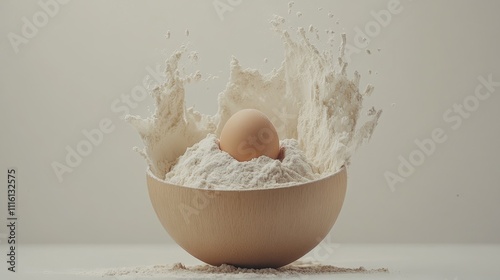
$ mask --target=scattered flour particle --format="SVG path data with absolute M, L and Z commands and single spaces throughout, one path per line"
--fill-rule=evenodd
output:
M 263 62 L 264 60 L 264 63 L 267 63 L 268 62 L 268 58 L 264 58 Z
M 186 29 L 185 33 L 187 37 L 188 35 L 189 37 L 190 32 L 189 29 Z
M 202 76 L 200 72 L 201 71 L 196 71 L 196 72 L 186 76 L 185 81 L 188 83 L 197 81 L 201 81 L 202 80 Z
M 374 87 L 372 85 L 368 84 L 365 89 L 364 95 L 366 96 L 370 96 L 374 89 Z
M 279 16 L 275 16 L 274 18 L 270 20 L 270 22 L 273 27 L 274 31 L 282 31 L 282 27 L 285 22 L 285 19 L 283 17 Z M 292 28 L 291 25 L 290 28 Z
M 379 48 L 376 50 L 379 52 L 382 50 Z
M 334 14 L 330 12 L 329 11 L 328 16 L 329 18 L 333 18 L 334 16 Z
M 317 29 L 312 25 L 310 25 L 308 29 L 309 32 L 312 33 L 314 32 L 315 34 L 316 39 L 318 40 L 320 39 L 319 30 Z
M 376 114 L 377 112 L 375 108 L 373 107 L 372 107 L 368 110 L 367 114 L 368 116 L 372 116 Z
M 338 19 L 336 22 L 337 25 L 340 23 Z
M 297 17 L 301 17 L 302 16 L 302 12 L 298 12 L 296 13 Z
M 323 8 L 321 6 L 319 9 L 318 7 L 318 11 L 322 11 Z
M 367 49 L 366 48 L 366 53 L 369 54 L 371 54 L 371 50 Z
M 372 70 L 367 71 L 370 73 L 368 74 L 372 74 Z
M 170 31 L 171 30 L 168 30 L 165 36 L 167 40 L 168 39 L 169 39 L 171 34 Z
M 192 51 L 188 56 L 188 57 L 191 61 L 195 62 L 199 60 L 198 52 L 194 51 Z
M 394 107 L 396 106 L 396 103 L 392 103 L 391 106 Z

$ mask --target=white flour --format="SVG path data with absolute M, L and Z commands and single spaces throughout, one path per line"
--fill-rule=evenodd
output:
M 281 141 L 280 146 L 284 148 L 285 152 L 285 156 L 282 161 L 263 156 L 244 162 L 239 162 L 228 154 L 220 150 L 218 145 L 216 135 L 210 134 L 192 147 L 188 148 L 184 155 L 181 156 L 178 161 L 167 174 L 165 180 L 174 184 L 193 187 L 215 189 L 213 188 L 235 189 L 258 188 L 267 188 L 279 185 L 284 186 L 298 183 L 305 182 L 319 178 L 320 174 L 314 173 L 313 168 L 307 161 L 302 152 L 298 147 L 298 142 L 294 139 L 286 139 Z
M 205 115 L 185 106 L 185 83 L 202 80 L 199 72 L 183 76 L 179 63 L 187 50 L 183 47 L 166 61 L 165 82 L 151 92 L 155 100 L 156 110 L 153 115 L 145 119 L 138 116 L 128 116 L 127 120 L 137 129 L 146 147 L 138 151 L 145 157 L 152 172 L 158 178 L 191 187 L 215 187 L 246 186 L 261 187 L 302 182 L 331 174 L 348 164 L 352 153 L 366 140 L 370 138 L 381 114 L 380 110 L 371 109 L 365 123 L 359 123 L 363 99 L 371 94 L 373 87 L 369 84 L 364 92 L 359 91 L 360 74 L 356 71 L 352 79 L 347 76 L 347 64 L 344 60 L 345 33 L 342 37 L 339 57 L 334 60 L 329 52 L 320 52 L 309 40 L 304 29 L 300 28 L 297 32 L 298 39 L 293 39 L 284 25 L 285 19 L 276 16 L 271 22 L 274 30 L 280 34 L 283 42 L 285 57 L 280 68 L 265 75 L 254 69 L 244 69 L 234 57 L 230 64 L 230 79 L 225 90 L 219 94 L 217 114 L 213 116 Z M 290 139 L 296 139 L 297 152 L 293 152 L 296 156 L 283 162 L 260 159 L 237 165 L 228 158 L 214 151 L 213 140 L 201 143 L 180 159 L 187 149 L 211 134 L 220 135 L 222 128 L 231 115 L 244 108 L 255 108 L 266 114 L 276 126 L 278 134 L 284 145 L 295 145 Z

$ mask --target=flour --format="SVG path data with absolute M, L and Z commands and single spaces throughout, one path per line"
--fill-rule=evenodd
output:
M 370 139 L 382 111 L 371 109 L 365 123 L 360 120 L 363 99 L 372 93 L 373 87 L 369 84 L 364 91 L 360 91 L 360 74 L 355 70 L 353 79 L 347 76 L 347 64 L 344 58 L 346 38 L 342 33 L 338 58 L 333 59 L 329 51 L 320 52 L 310 41 L 304 28 L 299 28 L 295 40 L 287 30 L 284 18 L 276 16 L 271 22 L 274 31 L 281 36 L 284 49 L 284 60 L 278 69 L 266 74 L 254 69 L 244 69 L 235 57 L 230 64 L 230 78 L 225 89 L 218 96 L 218 111 L 213 117 L 185 107 L 185 84 L 202 80 L 200 73 L 184 74 L 179 65 L 187 52 L 184 46 L 166 61 L 165 82 L 152 90 L 156 108 L 153 115 L 145 119 L 138 116 L 128 116 L 127 120 L 137 129 L 145 145 L 143 149 L 136 148 L 145 158 L 152 173 L 161 180 L 192 187 L 212 188 L 234 186 L 239 188 L 284 185 L 303 182 L 331 174 L 350 163 L 350 157 L 359 146 Z M 247 108 L 258 109 L 267 115 L 276 127 L 282 145 L 287 145 L 293 157 L 284 161 L 260 159 L 237 165 L 215 149 L 213 135 L 219 135 L 228 118 L 238 111 Z M 195 161 L 207 163 L 198 166 Z M 188 149 L 199 142 L 198 146 Z M 200 143 L 204 138 L 207 142 Z
M 270 268 L 262 269 L 254 269 L 240 268 L 229 265 L 222 265 L 217 267 L 209 265 L 203 265 L 187 266 L 181 263 L 177 263 L 172 265 L 157 265 L 110 269 L 97 272 L 85 272 L 84 275 L 92 275 L 106 277 L 115 277 L 127 279 L 130 277 L 136 277 L 159 278 L 166 279 L 166 277 L 174 277 L 178 279 L 227 279 L 242 278 L 246 279 L 257 278 L 276 278 L 289 277 L 301 279 L 306 276 L 337 273 L 355 273 L 359 274 L 376 273 L 384 273 L 388 272 L 388 268 L 368 269 L 362 267 L 350 268 L 346 268 L 329 265 L 325 265 L 314 262 L 297 261 L 289 265 L 275 269 Z
M 199 188 L 218 189 L 237 189 L 260 188 L 269 188 L 277 186 L 285 186 L 309 181 L 320 178 L 320 174 L 314 172 L 312 167 L 298 147 L 298 142 L 294 139 L 286 139 L 281 141 L 280 145 L 284 151 L 284 156 L 282 160 L 275 160 L 265 156 L 258 157 L 250 161 L 240 162 L 235 159 L 225 152 L 220 150 L 217 141 L 217 137 L 213 134 L 209 134 L 208 136 L 193 146 L 187 149 L 185 153 L 179 159 L 170 172 L 166 174 L 165 180 L 173 184 Z

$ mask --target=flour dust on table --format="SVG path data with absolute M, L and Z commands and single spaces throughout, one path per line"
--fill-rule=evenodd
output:
M 181 279 L 226 279 L 243 278 L 247 279 L 256 278 L 295 277 L 300 279 L 303 276 L 322 275 L 320 274 L 359 273 L 363 274 L 374 273 L 388 273 L 388 268 L 368 269 L 363 267 L 351 268 L 346 268 L 310 262 L 297 261 L 289 265 L 275 269 L 256 269 L 240 268 L 229 265 L 222 265 L 217 267 L 209 265 L 201 265 L 187 266 L 180 263 L 169 265 L 162 265 L 142 266 L 110 269 L 97 272 L 88 272 L 87 275 L 92 275 L 127 279 L 129 277 L 137 277 L 160 278 L 170 277 Z

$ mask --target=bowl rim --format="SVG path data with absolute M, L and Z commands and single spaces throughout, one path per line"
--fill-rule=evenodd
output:
M 150 177 L 158 182 L 181 188 L 185 188 L 202 191 L 229 192 L 237 192 L 258 191 L 262 191 L 283 189 L 287 188 L 298 187 L 313 184 L 319 182 L 328 180 L 334 177 L 347 170 L 347 166 L 344 164 L 336 171 L 323 177 L 313 180 L 292 185 L 288 185 L 282 186 L 279 185 L 275 187 L 263 188 L 234 189 L 223 189 L 215 188 L 211 189 L 203 188 L 199 188 L 188 186 L 174 184 L 159 178 L 152 172 L 149 165 L 146 169 L 146 174 Z

